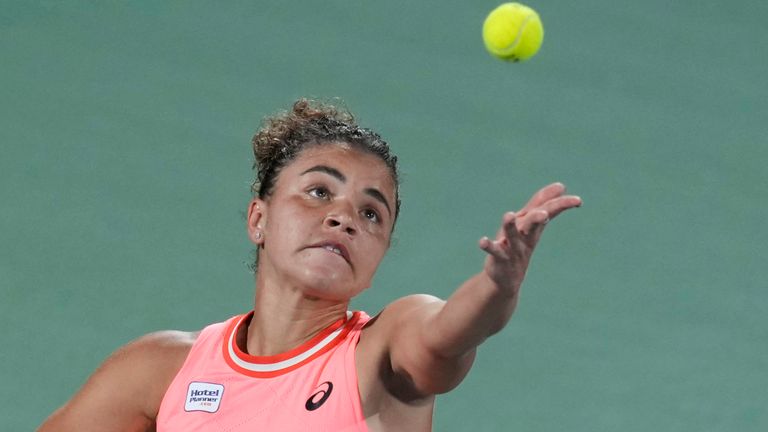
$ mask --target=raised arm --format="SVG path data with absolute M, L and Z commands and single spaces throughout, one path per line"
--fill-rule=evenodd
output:
M 471 366 L 477 346 L 490 336 L 501 330 L 509 320 L 518 302 L 520 288 L 534 250 L 547 223 L 564 211 L 582 205 L 579 197 L 566 194 L 563 184 L 554 183 L 539 190 L 520 211 L 505 213 L 495 239 L 481 238 L 478 246 L 487 253 L 483 269 L 464 283 L 445 301 L 429 296 L 410 296 L 393 303 L 390 311 L 385 310 L 382 315 L 388 314 L 387 320 L 395 323 L 388 334 L 392 372 L 407 376 L 417 393 L 428 395 L 449 391 L 461 382 Z
M 72 399 L 52 414 L 37 431 L 46 432 L 129 431 L 133 432 L 154 430 L 155 419 L 164 393 L 186 357 L 196 334 L 172 331 L 167 331 L 150 334 L 126 345 L 111 355 L 94 373 Z

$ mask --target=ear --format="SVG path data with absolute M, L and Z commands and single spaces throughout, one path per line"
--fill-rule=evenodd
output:
M 264 243 L 264 227 L 266 224 L 266 202 L 258 198 L 255 198 L 249 203 L 247 215 L 247 230 L 250 240 L 255 244 L 259 246 Z

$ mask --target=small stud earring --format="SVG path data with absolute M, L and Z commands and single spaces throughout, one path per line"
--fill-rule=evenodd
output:
M 262 236 L 262 233 L 261 232 L 257 232 L 255 235 L 256 240 L 261 240 Z

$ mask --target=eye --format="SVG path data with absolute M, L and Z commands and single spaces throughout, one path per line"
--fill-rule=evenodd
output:
M 309 189 L 307 193 L 311 196 L 316 198 L 323 199 L 328 199 L 330 195 L 329 190 L 324 187 L 320 186 L 316 186 Z
M 372 222 L 379 223 L 380 219 L 378 214 L 375 210 L 371 209 L 366 209 L 362 211 L 365 218 L 372 221 Z

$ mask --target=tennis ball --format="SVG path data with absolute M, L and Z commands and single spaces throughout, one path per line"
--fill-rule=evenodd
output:
M 526 60 L 536 54 L 543 42 L 543 25 L 536 11 L 520 3 L 503 3 L 490 13 L 484 21 L 483 30 L 483 40 L 488 51 L 493 55 L 501 59 L 514 62 Z

